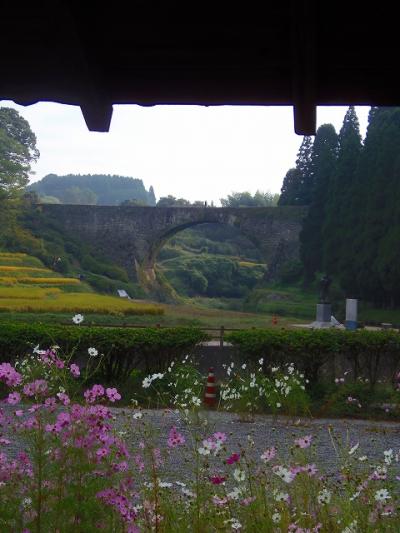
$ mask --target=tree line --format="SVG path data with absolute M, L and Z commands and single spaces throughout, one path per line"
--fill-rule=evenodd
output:
M 285 176 L 278 205 L 308 205 L 309 209 L 301 234 L 301 257 L 305 285 L 311 283 L 322 271 L 338 282 L 348 297 L 357 297 L 378 306 L 391 307 L 400 304 L 400 107 L 372 107 L 369 113 L 366 137 L 362 140 L 357 116 L 354 107 L 350 106 L 345 115 L 339 134 L 330 123 L 319 127 L 314 138 L 304 137 L 299 150 L 295 166 Z

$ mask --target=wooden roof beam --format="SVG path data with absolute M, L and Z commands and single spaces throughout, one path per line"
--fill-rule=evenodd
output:
M 300 135 L 315 135 L 316 131 L 316 48 L 317 44 L 316 33 L 316 4 L 315 0 L 292 0 L 292 80 L 293 94 L 294 128 L 296 133 Z

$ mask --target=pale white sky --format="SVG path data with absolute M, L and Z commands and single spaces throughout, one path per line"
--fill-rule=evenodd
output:
M 79 107 L 43 102 L 25 108 L 3 99 L 0 107 L 15 107 L 28 122 L 36 135 L 41 156 L 33 168 L 35 174 L 30 181 L 35 181 L 50 173 L 59 174 L 117 174 L 142 179 L 146 188 L 153 185 L 157 199 L 168 194 L 190 200 L 212 201 L 219 206 L 219 199 L 235 191 L 249 191 L 253 194 L 257 190 L 279 192 L 287 170 L 293 166 L 302 138 L 294 133 L 292 107 L 235 107 L 165 106 L 143 107 L 133 105 L 115 106 L 109 134 L 88 131 Z M 319 107 L 317 113 L 317 124 L 332 123 L 339 132 L 347 107 Z M 366 130 L 369 107 L 356 107 L 363 138 Z

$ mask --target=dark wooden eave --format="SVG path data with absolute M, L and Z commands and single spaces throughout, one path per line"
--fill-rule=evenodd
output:
M 338 1 L 331 3 L 306 0 L 273 2 L 228 2 L 220 0 L 198 2 L 137 0 L 101 3 L 53 0 L 27 3 L 2 2 L 0 40 L 2 52 L 0 86 L 0 99 L 28 105 L 38 101 L 50 101 L 81 106 L 89 130 L 108 131 L 114 104 L 156 105 L 161 104 L 294 106 L 295 131 L 300 134 L 314 134 L 316 125 L 316 105 L 400 105 L 400 93 L 395 80 L 398 57 L 398 21 L 389 2 L 375 3 L 370 12 L 365 2 Z

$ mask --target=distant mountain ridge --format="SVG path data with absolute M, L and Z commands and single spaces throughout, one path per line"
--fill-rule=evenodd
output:
M 141 179 L 124 176 L 114 175 L 93 175 L 89 174 L 85 175 L 79 175 L 72 174 L 61 176 L 54 174 L 48 174 L 39 181 L 32 184 L 26 188 L 30 191 L 34 191 L 41 197 L 42 201 L 50 203 L 59 203 L 93 205 L 117 205 L 127 201 L 137 202 L 138 204 L 154 206 L 157 203 L 152 185 L 147 192 Z

